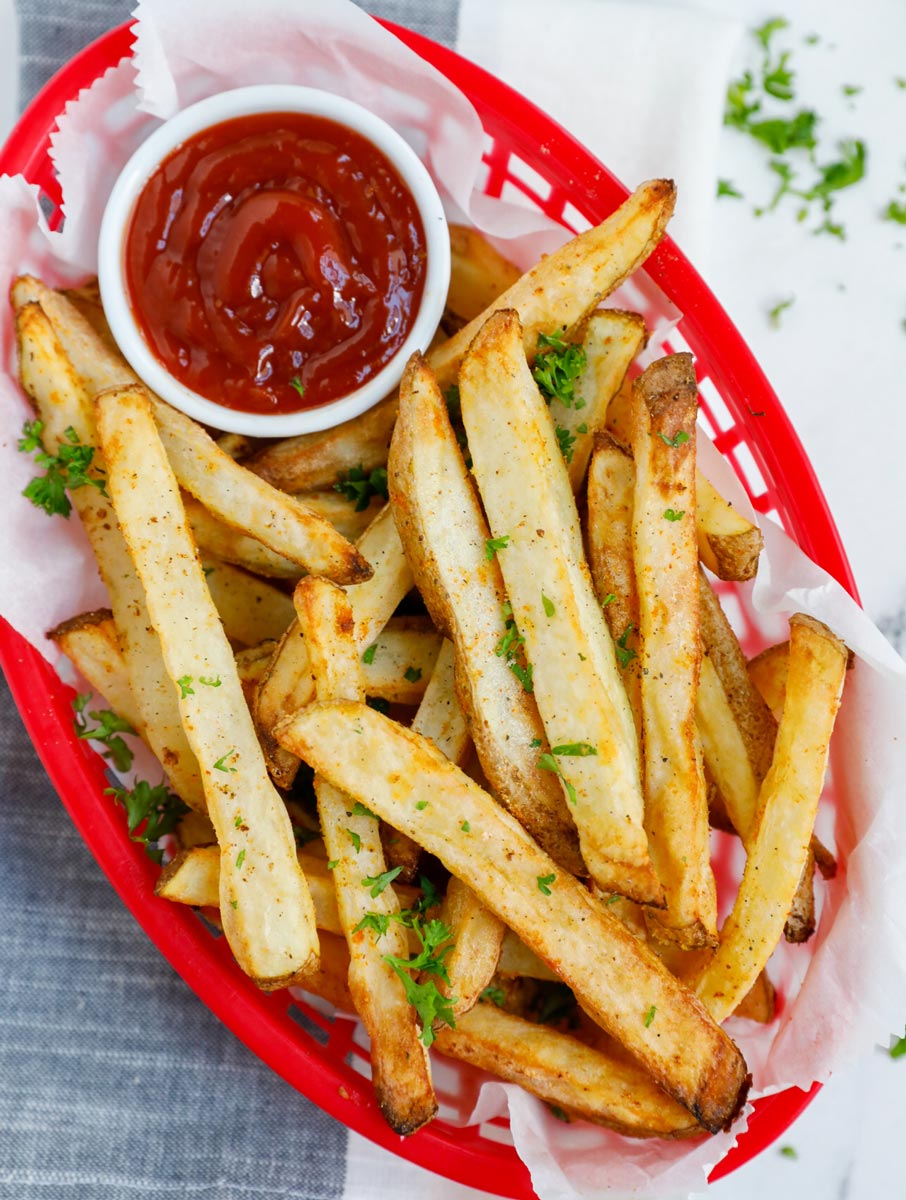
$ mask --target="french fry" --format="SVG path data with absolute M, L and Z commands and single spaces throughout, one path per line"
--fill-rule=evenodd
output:
M 197 497 L 214 516 L 241 529 L 277 553 L 306 568 L 347 584 L 369 578 L 370 565 L 330 524 L 232 460 L 196 422 L 148 393 L 167 453 L 181 486 Z M 20 293 L 32 292 L 51 321 L 74 370 L 91 396 L 106 388 L 138 383 L 137 377 L 119 353 L 106 344 L 80 312 L 65 296 L 28 277 L 16 283 Z
M 219 449 L 236 461 L 241 461 L 251 453 L 255 445 L 255 440 L 246 435 L 234 433 L 222 433 L 215 440 Z
M 408 705 L 419 704 L 431 679 L 442 644 L 442 637 L 425 617 L 392 617 L 364 652 L 363 669 L 365 691 L 368 696 L 377 697 L 392 703 Z
M 310 702 L 314 693 L 307 650 L 296 620 L 287 630 L 259 687 L 255 712 L 256 725 L 271 775 L 279 786 L 286 788 L 291 786 L 298 768 L 298 760 L 277 743 L 273 733 L 275 725 L 292 711 Z M 413 585 L 413 577 L 403 551 L 390 508 L 386 506 L 368 528 L 359 543 L 360 553 L 372 564 L 374 571 L 372 578 L 348 589 L 361 654 L 371 645 L 401 601 Z
M 255 539 L 221 521 L 210 513 L 203 505 L 187 492 L 182 492 L 182 501 L 195 541 L 204 554 L 243 569 L 253 574 L 295 583 L 303 573 L 299 565 L 276 553 Z
M 228 638 L 233 642 L 245 647 L 257 645 L 266 640 L 277 640 L 282 636 L 295 616 L 291 600 L 284 592 L 245 571 L 207 556 L 202 556 L 203 568 L 208 587 Z
M 587 364 L 575 384 L 575 401 L 572 407 L 564 407 L 556 398 L 551 405 L 556 407 L 556 424 L 567 431 L 568 437 L 574 439 L 569 466 L 569 476 L 574 491 L 578 491 L 585 476 L 593 446 L 595 433 L 604 427 L 610 402 L 621 386 L 632 361 L 647 342 L 647 332 L 644 321 L 638 314 L 611 309 L 604 309 L 593 313 L 586 323 L 582 341 Z
M 637 1065 L 601 1048 L 593 1048 L 568 1035 L 508 1013 L 491 1004 L 481 1004 L 458 1020 L 456 1030 L 440 1030 L 436 1044 L 441 1053 L 462 1060 L 520 1086 L 571 1116 L 607 1126 L 630 1136 L 678 1137 L 702 1132 L 683 1107 L 667 1097 Z
M 707 1016 L 685 987 L 663 968 L 657 959 L 569 874 L 559 869 L 518 823 L 428 741 L 360 703 L 316 703 L 290 717 L 278 730 L 280 740 L 338 787 L 417 840 L 459 878 L 572 988 L 583 1009 L 602 1027 L 618 1039 L 669 1095 L 686 1107 L 705 1129 L 713 1132 L 727 1125 L 736 1114 L 747 1089 L 745 1064 L 735 1045 Z M 424 808 L 417 806 L 420 798 L 432 797 Z
M 360 466 L 367 472 L 385 465 L 396 415 L 396 396 L 388 398 L 358 417 L 329 429 L 279 441 L 256 452 L 243 464 L 275 487 L 290 493 L 306 492 L 332 487 L 343 472 Z
M 178 486 L 158 433 L 150 400 L 140 387 L 103 392 L 96 401 L 99 439 L 107 465 L 109 489 L 124 538 L 145 591 L 149 615 L 159 637 L 164 661 L 174 689 L 179 689 L 179 712 L 201 771 L 207 805 L 221 852 L 220 911 L 225 933 L 238 963 L 261 987 L 282 987 L 315 965 L 319 948 L 311 898 L 296 858 L 294 836 L 285 807 L 269 781 L 250 716 L 242 694 L 233 656 L 210 596 L 181 504 Z
M 258 688 L 268 668 L 271 659 L 277 647 L 277 641 L 267 640 L 257 645 L 237 651 L 235 658 L 238 675 L 250 712 L 253 712 Z
M 179 821 L 174 832 L 175 840 L 180 852 L 189 851 L 195 848 L 214 849 L 217 873 L 211 898 L 208 902 L 214 907 L 218 907 L 219 899 L 218 885 L 219 879 L 219 851 L 216 846 L 216 832 L 207 816 L 190 809 Z
M 326 520 L 344 537 L 351 541 L 357 541 L 380 511 L 384 502 L 379 495 L 372 496 L 365 507 L 361 509 L 344 495 L 332 490 L 322 491 L 298 492 L 296 499 L 317 515 Z
M 115 714 L 128 722 L 136 730 L 148 735 L 129 682 L 128 673 L 121 649 L 112 610 L 103 609 L 81 614 L 62 623 L 48 632 L 47 636 L 59 646 L 98 695 L 103 696 Z
M 534 696 L 553 750 L 536 759 L 539 777 L 548 769 L 562 780 L 588 871 L 602 889 L 652 903 L 662 902 L 662 888 L 651 864 L 644 828 L 637 736 L 607 628 L 591 583 L 574 498 L 549 413 L 526 363 L 518 317 L 512 312 L 498 312 L 482 328 L 461 368 L 460 395 L 473 466 L 492 534 L 513 617 L 533 671 Z
M 519 315 L 526 354 L 531 362 L 535 354 L 539 331 L 548 334 L 574 326 L 624 281 L 646 259 L 662 237 L 675 203 L 675 187 L 671 181 L 655 180 L 642 184 L 611 217 L 595 228 L 581 234 L 539 262 L 448 341 L 432 352 L 428 360 L 442 390 L 456 382 L 457 371 L 468 349 L 486 320 L 496 311 L 513 310 Z
M 506 644 L 505 589 L 498 564 L 487 552 L 489 532 L 468 475 L 439 390 L 423 358 L 412 357 L 401 384 L 400 411 L 390 452 L 388 480 L 396 525 L 420 591 L 436 625 L 452 640 L 456 648 L 456 688 L 481 764 L 496 795 L 558 863 L 576 874 L 584 871 L 575 829 L 556 777 L 537 770 L 538 757 L 548 749 L 538 709 L 524 678 L 518 679 L 502 649 Z
M 737 1007 L 762 971 L 781 936 L 794 895 L 808 857 L 810 840 L 827 763 L 829 741 L 840 702 L 849 654 L 844 644 L 817 620 L 798 613 L 791 618 L 789 670 L 785 704 L 778 731 L 773 761 L 761 789 L 756 833 L 733 909 L 723 926 L 718 951 L 697 982 L 696 992 L 717 1022 L 723 1020 Z
M 768 648 L 747 662 L 747 671 L 750 681 L 769 708 L 775 720 L 779 722 L 783 709 L 788 671 L 789 643 L 785 642 Z
M 401 911 L 395 892 L 383 883 L 386 871 L 376 816 L 357 812 L 349 797 L 316 772 L 314 784 L 325 847 L 333 863 L 338 913 L 350 955 L 349 990 L 371 1040 L 372 1075 L 379 1107 L 393 1130 L 402 1135 L 410 1134 L 432 1119 L 437 1109 L 426 1048 L 434 1034 L 420 1039 L 416 1011 L 409 1003 L 402 979 L 385 956 L 406 960 L 409 952 L 407 933 L 401 924 L 388 919 L 382 933 L 361 923 L 371 912 L 390 919 Z M 359 699 L 363 695 L 359 650 L 353 634 L 353 612 L 345 593 L 325 580 L 309 577 L 298 584 L 295 598 L 301 630 L 307 647 L 318 699 Z
M 688 949 L 717 944 L 717 894 L 711 867 L 707 795 L 694 716 L 701 657 L 695 524 L 695 435 L 697 389 L 691 355 L 679 354 L 656 361 L 634 382 L 631 409 L 632 444 L 636 473 L 632 538 L 639 611 L 646 828 L 653 861 L 666 895 L 666 911 L 648 914 L 651 932 Z
M 455 657 L 453 644 L 444 638 L 431 677 L 411 726 L 417 732 L 428 738 L 453 762 L 462 765 L 472 744 L 467 721 L 458 701 L 455 688 Z M 414 879 L 421 857 L 421 847 L 406 835 L 384 824 L 382 828 L 382 838 L 387 858 L 391 866 L 401 868 L 399 879 L 406 881 Z M 367 668 L 369 672 L 376 666 L 376 661 Z
M 450 928 L 452 948 L 445 962 L 450 982 L 437 985 L 443 992 L 453 999 L 453 1011 L 457 1020 L 477 1004 L 482 993 L 492 980 L 497 969 L 506 927 L 501 920 L 486 908 L 471 888 L 454 876 L 450 878 L 439 918 Z
M 594 450 L 588 470 L 587 495 L 588 516 L 586 534 L 590 569 L 597 597 L 602 606 L 611 636 L 622 652 L 619 659 L 623 680 L 641 746 L 641 661 L 636 650 L 636 633 L 639 623 L 638 595 L 633 564 L 632 526 L 635 480 L 635 470 L 630 452 L 605 431 L 595 435 Z
M 451 223 L 449 230 L 451 257 L 451 275 L 446 308 L 464 323 L 471 321 L 494 303 L 500 295 L 516 283 L 521 274 L 518 268 L 501 254 L 476 229 Z
M 149 621 L 143 590 L 128 553 L 108 497 L 92 486 L 75 489 L 70 496 L 97 558 L 100 573 L 109 594 L 137 712 L 133 726 L 149 744 L 168 775 L 172 787 L 187 804 L 204 812 L 206 803 L 197 764 L 181 725 L 172 684 L 166 672 L 158 638 Z M 31 398 L 44 425 L 44 449 L 55 454 L 71 428 L 82 444 L 97 448 L 98 440 L 91 404 L 65 354 L 47 316 L 36 302 L 24 302 L 17 312 L 16 321 L 21 382 L 27 395 Z M 102 472 L 104 465 L 102 455 L 95 448 L 94 467 Z
M 760 530 L 745 519 L 715 488 L 699 469 L 696 474 L 696 531 L 700 561 L 720 578 L 729 581 L 744 581 L 754 577 L 763 540 Z M 627 378 L 608 407 L 607 428 L 620 443 L 628 443 L 631 439 L 628 422 L 632 383 Z
M 696 526 L 700 561 L 721 580 L 744 581 L 754 578 L 763 544 L 763 537 L 759 529 L 743 517 L 730 502 L 724 499 L 710 481 L 699 471 L 696 477 Z

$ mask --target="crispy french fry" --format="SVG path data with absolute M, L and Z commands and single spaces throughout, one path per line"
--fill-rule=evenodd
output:
M 517 822 L 425 739 L 362 704 L 316 703 L 288 718 L 277 731 L 281 740 L 332 782 L 420 843 L 464 882 L 572 988 L 585 1011 L 631 1052 L 666 1092 L 686 1107 L 709 1132 L 720 1129 L 733 1119 L 746 1093 L 746 1066 L 738 1050 L 701 1009 L 681 983 L 671 976 L 639 941 L 576 881 L 539 848 Z M 423 809 L 416 803 L 421 796 L 433 797 Z
M 779 722 L 783 709 L 788 670 L 789 642 L 784 642 L 766 649 L 747 663 L 747 672 L 750 680 L 764 702 L 768 705 L 775 720 Z
M 259 451 L 243 464 L 277 488 L 294 494 L 332 487 L 343 472 L 359 466 L 367 472 L 385 465 L 396 414 L 396 396 L 386 399 L 361 416 L 329 429 L 279 441 Z
M 744 581 L 755 577 L 763 541 L 761 532 L 738 512 L 699 471 L 696 477 L 696 525 L 699 554 L 702 563 L 721 580 Z
M 658 904 L 663 894 L 651 863 L 644 828 L 637 736 L 607 628 L 591 583 L 574 498 L 549 414 L 526 363 L 518 318 L 513 312 L 498 312 L 483 326 L 462 366 L 459 393 L 475 471 L 499 562 L 516 626 L 533 671 L 534 696 L 553 750 L 536 758 L 537 769 L 556 773 L 563 783 L 588 871 L 603 890 Z
M 255 440 L 243 434 L 231 433 L 222 433 L 215 440 L 219 449 L 236 461 L 240 461 L 249 456 L 255 448 Z
M 675 203 L 675 187 L 671 181 L 657 180 L 642 184 L 613 215 L 597 227 L 581 234 L 542 260 L 453 337 L 432 352 L 428 360 L 442 389 L 455 382 L 459 366 L 475 336 L 494 311 L 513 310 L 519 315 L 526 356 L 534 358 L 539 331 L 548 334 L 555 330 L 564 330 L 578 323 L 643 263 L 662 237 Z
M 276 640 L 269 640 L 236 652 L 236 666 L 243 692 L 250 711 L 254 711 L 254 706 L 257 695 L 257 689 L 267 670 L 271 659 L 277 647 Z
M 382 933 L 361 924 L 370 912 L 390 918 L 401 910 L 394 890 L 377 884 L 386 873 L 377 817 L 357 812 L 348 796 L 316 772 L 314 784 L 325 846 L 333 863 L 338 913 L 350 954 L 349 989 L 371 1040 L 372 1073 L 378 1103 L 386 1120 L 397 1133 L 407 1136 L 432 1119 L 437 1109 L 426 1048 L 431 1039 L 430 1031 L 420 1040 L 416 1011 L 409 1003 L 402 979 L 385 956 L 408 959 L 407 931 L 391 919 Z M 325 580 L 309 576 L 297 586 L 295 600 L 318 699 L 360 699 L 363 694 L 359 650 L 354 636 L 352 607 L 343 591 Z
M 257 540 L 226 524 L 216 518 L 199 502 L 187 492 L 182 492 L 182 501 L 195 541 L 204 554 L 256 574 L 271 578 L 296 582 L 303 573 L 299 565 L 277 554 Z
M 328 491 L 299 492 L 295 497 L 310 510 L 329 522 L 344 537 L 351 541 L 357 541 L 380 511 L 384 503 L 379 495 L 372 496 L 366 506 L 361 509 L 344 495 L 332 490 Z
M 472 890 L 453 875 L 449 881 L 440 916 L 451 932 L 452 949 L 445 961 L 450 982 L 437 984 L 445 994 L 453 998 L 453 1010 L 457 1020 L 473 1008 L 493 978 L 497 969 L 505 931 L 504 923 L 485 907 Z
M 521 1087 L 572 1116 L 608 1126 L 630 1136 L 678 1137 L 702 1132 L 683 1107 L 668 1098 L 638 1066 L 614 1053 L 585 1045 L 571 1036 L 507 1013 L 491 1004 L 480 1004 L 458 1021 L 456 1029 L 439 1032 L 436 1045 L 440 1052 L 488 1071 Z
M 97 558 L 100 572 L 108 591 L 127 668 L 138 717 L 132 724 L 158 757 L 174 789 L 186 803 L 204 812 L 206 803 L 197 764 L 181 725 L 172 684 L 166 672 L 158 638 L 149 620 L 143 590 L 128 553 L 108 497 L 92 486 L 75 489 L 70 496 Z M 27 302 L 18 309 L 16 319 L 21 381 L 44 423 L 44 444 L 49 453 L 56 453 L 71 428 L 82 444 L 97 447 L 98 441 L 91 404 L 67 358 L 47 316 L 37 303 Z M 104 460 L 96 448 L 93 466 L 102 472 Z
M 431 677 L 411 726 L 416 731 L 431 739 L 441 752 L 458 765 L 462 765 L 472 744 L 467 721 L 458 701 L 455 688 L 455 655 L 452 643 L 444 638 Z M 421 847 L 409 837 L 383 823 L 382 838 L 389 865 L 401 868 L 399 879 L 406 881 L 414 879 L 421 857 Z M 366 669 L 372 671 L 376 661 Z
M 278 744 L 273 734 L 274 726 L 292 711 L 310 702 L 313 693 L 308 654 L 298 625 L 295 621 L 286 632 L 259 687 L 255 712 L 256 725 L 271 775 L 279 786 L 289 788 L 298 768 L 298 760 Z M 375 570 L 372 578 L 349 589 L 357 636 L 362 654 L 372 644 L 398 605 L 414 584 L 389 505 L 377 516 L 360 540 L 359 549 Z
M 636 648 L 639 621 L 638 598 L 632 553 L 632 526 L 635 471 L 630 452 L 605 431 L 595 436 L 595 447 L 588 471 L 587 500 L 588 519 L 586 533 L 590 568 L 597 597 L 602 606 L 611 636 L 622 652 L 620 659 L 622 677 L 641 745 L 641 663 Z
M 574 438 L 569 466 L 569 475 L 574 491 L 578 491 L 585 476 L 593 446 L 595 433 L 605 426 L 608 407 L 614 395 L 619 391 L 631 362 L 647 342 L 647 331 L 644 321 L 638 314 L 612 309 L 604 309 L 593 313 L 586 323 L 582 343 L 587 365 L 575 385 L 575 402 L 572 407 L 565 407 L 556 399 L 551 402 L 556 411 L 556 425 L 567 430 L 567 438 Z
M 634 382 L 631 406 L 632 445 L 636 472 L 632 537 L 639 610 L 646 827 L 652 858 L 668 902 L 664 912 L 648 914 L 652 933 L 689 949 L 716 944 L 717 894 L 711 867 L 707 795 L 695 722 L 695 702 L 701 658 L 695 525 L 695 452 L 697 389 L 691 355 L 679 354 L 656 361 Z
M 449 229 L 451 256 L 451 275 L 446 308 L 464 323 L 472 320 L 493 304 L 501 294 L 516 283 L 521 274 L 518 268 L 501 254 L 476 230 L 462 225 L 450 224 Z
M 266 640 L 277 640 L 282 636 L 295 616 L 291 599 L 276 587 L 232 565 L 203 555 L 203 568 L 208 587 L 228 638 L 233 642 L 246 647 L 257 645 Z
M 393 703 L 411 705 L 420 703 L 433 673 L 441 647 L 442 637 L 425 617 L 392 617 L 364 653 L 363 667 L 366 694 Z
M 147 733 L 130 685 L 127 668 L 121 649 L 112 610 L 104 609 L 81 614 L 62 623 L 47 634 L 70 659 L 95 692 L 104 697 L 112 711 L 132 725 L 133 729 Z
M 825 773 L 830 738 L 840 701 L 849 654 L 844 644 L 821 623 L 799 613 L 791 618 L 788 685 L 772 764 L 761 790 L 756 834 L 732 912 L 721 930 L 720 948 L 697 982 L 697 993 L 716 1020 L 722 1021 L 734 1010 L 754 984 L 780 938 L 809 852 L 809 844 Z
M 283 987 L 317 962 L 318 941 L 310 893 L 297 863 L 293 833 L 285 807 L 268 780 L 253 724 L 243 697 L 233 656 L 209 593 L 181 505 L 178 486 L 158 433 L 150 400 L 142 388 L 132 387 L 100 394 L 96 402 L 99 438 L 108 469 L 108 485 L 124 538 L 145 591 L 150 618 L 158 633 L 167 673 L 180 693 L 178 703 L 187 736 L 199 763 L 208 807 L 221 851 L 220 910 L 226 936 L 240 966 L 263 988 Z
M 472 737 L 486 775 L 496 795 L 556 861 L 576 874 L 584 872 L 577 836 L 557 779 L 537 770 L 538 757 L 548 749 L 538 709 L 523 678 L 516 677 L 503 650 L 508 635 L 503 612 L 506 596 L 498 563 L 487 552 L 489 532 L 468 476 L 441 394 L 428 367 L 420 357 L 412 357 L 401 385 L 400 410 L 389 459 L 388 480 L 396 525 L 420 591 L 437 626 L 452 639 L 456 648 L 456 691 L 468 719 Z

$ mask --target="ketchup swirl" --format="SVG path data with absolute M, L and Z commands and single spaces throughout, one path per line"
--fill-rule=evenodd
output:
M 127 234 L 126 280 L 133 311 L 151 350 L 176 378 L 200 395 L 231 408 L 256 413 L 291 412 L 318 406 L 351 392 L 379 371 L 404 343 L 418 311 L 425 279 L 425 234 L 414 199 L 385 155 L 359 134 L 324 117 L 287 113 L 245 116 L 208 129 L 183 143 L 154 171 L 137 200 Z

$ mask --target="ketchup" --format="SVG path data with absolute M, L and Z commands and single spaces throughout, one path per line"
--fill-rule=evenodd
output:
M 150 349 L 177 379 L 202 396 L 233 409 L 259 413 L 285 413 L 321 405 L 359 388 L 389 361 L 407 337 L 419 306 L 425 279 L 425 233 L 413 196 L 383 153 L 361 135 L 331 120 L 302 113 L 248 115 L 210 128 L 184 142 L 155 171 L 138 197 L 127 234 L 125 272 L 131 307 Z

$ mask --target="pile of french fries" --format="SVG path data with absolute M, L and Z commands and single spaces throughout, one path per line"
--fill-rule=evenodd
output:
M 814 930 L 813 872 L 835 866 L 812 832 L 849 653 L 831 631 L 803 614 L 791 619 L 789 641 L 747 663 L 709 579 L 751 579 L 762 547 L 759 533 L 696 468 L 697 387 L 691 355 L 665 356 L 633 379 L 631 368 L 648 335 L 640 317 L 600 306 L 658 244 L 675 204 L 672 183 L 644 183 L 614 215 L 521 275 L 473 231 L 455 228 L 449 308 L 432 350 L 410 360 L 398 394 L 347 425 L 267 445 L 210 433 L 157 398 L 136 379 L 111 340 L 94 286 L 63 292 L 24 276 L 13 287 L 22 386 L 34 406 L 49 455 L 74 435 L 91 448 L 99 485 L 71 492 L 110 596 L 110 610 L 78 615 L 50 633 L 86 679 L 155 752 L 173 790 L 188 806 L 157 894 L 217 914 L 239 967 L 266 990 L 297 984 L 360 1016 L 369 1035 L 376 1099 L 395 1132 L 411 1134 L 437 1113 L 428 1047 L 515 1081 L 566 1115 L 639 1136 L 681 1137 L 726 1129 L 741 1110 L 750 1081 L 743 1055 L 721 1026 L 730 1014 L 771 1021 L 774 995 L 765 967 L 781 936 L 802 941 Z M 747 862 L 730 915 L 720 929 L 709 836 L 712 825 L 739 835 Z M 355 507 L 332 486 L 359 467 L 358 479 L 386 475 L 390 503 L 366 495 Z

